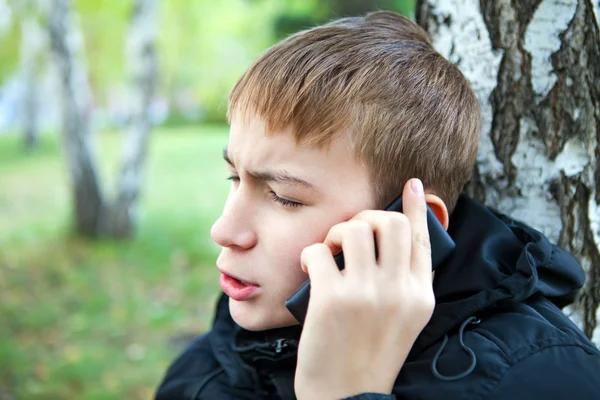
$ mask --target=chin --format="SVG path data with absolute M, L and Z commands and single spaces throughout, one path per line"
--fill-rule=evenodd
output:
M 232 319 L 240 326 L 245 329 L 251 331 L 260 331 L 297 325 L 298 323 L 285 307 L 276 310 L 272 308 L 267 309 L 258 305 L 258 304 L 245 301 L 237 301 L 229 298 L 229 308 Z

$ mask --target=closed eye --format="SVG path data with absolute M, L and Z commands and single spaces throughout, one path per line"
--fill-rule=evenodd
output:
M 298 202 L 286 199 L 279 196 L 273 191 L 269 191 L 269 194 L 272 200 L 281 205 L 288 208 L 294 208 L 302 206 L 303 204 Z M 240 177 L 236 175 L 231 175 L 226 179 L 236 183 L 234 184 L 239 184 L 240 180 Z
M 302 206 L 303 204 L 301 203 L 289 200 L 283 198 L 278 196 L 275 192 L 271 191 L 270 190 L 270 195 L 273 200 L 278 203 L 285 207 L 293 208 Z

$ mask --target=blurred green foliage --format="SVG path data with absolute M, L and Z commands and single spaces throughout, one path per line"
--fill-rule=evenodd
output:
M 274 27 L 275 38 L 280 39 L 300 30 L 309 28 L 312 26 L 325 23 L 333 19 L 344 17 L 363 15 L 368 12 L 378 10 L 387 10 L 394 11 L 409 17 L 414 11 L 414 1 L 408 0 L 307 0 L 287 0 L 288 6 L 275 18 Z
M 20 36 L 19 27 L 15 24 L 11 24 L 8 28 L 4 35 L 0 35 L 0 84 L 7 77 L 14 73 L 17 68 L 19 59 L 19 40 Z
M 18 399 L 149 399 L 176 352 L 193 336 L 209 328 L 215 299 L 219 290 L 217 269 L 213 266 L 218 249 L 210 240 L 209 228 L 220 212 L 228 189 L 227 172 L 222 159 L 222 149 L 227 139 L 225 126 L 208 126 L 199 128 L 182 128 L 156 131 L 152 141 L 141 209 L 138 236 L 127 242 L 102 241 L 94 242 L 71 237 L 68 224 L 69 190 L 56 136 L 44 135 L 35 153 L 22 153 L 18 137 L 0 136 L 0 297 L 0 398 L 5 387 Z M 120 137 L 113 132 L 99 134 L 99 150 L 102 156 L 103 176 L 109 176 L 117 166 L 121 148 Z
M 410 15 L 414 9 L 414 0 L 223 0 L 219 1 L 199 0 L 165 0 L 160 3 L 158 38 L 160 73 L 159 93 L 172 105 L 188 101 L 199 109 L 198 119 L 205 121 L 224 121 L 227 95 L 234 83 L 253 60 L 266 48 L 278 40 L 296 31 L 342 16 L 362 14 L 370 10 L 387 9 Z M 78 17 L 75 21 L 82 30 L 85 49 L 85 58 L 96 105 L 105 105 L 112 93 L 127 85 L 125 49 L 125 40 L 133 0 L 72 0 Z M 0 81 L 14 73 L 18 66 L 20 33 L 18 12 L 14 12 L 13 25 L 0 39 Z M 22 0 L 5 0 L 16 9 Z M 171 117 L 178 120 L 177 105 Z M 38 10 L 42 25 L 44 21 L 43 12 Z

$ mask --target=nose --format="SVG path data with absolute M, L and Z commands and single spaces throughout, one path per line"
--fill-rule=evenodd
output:
M 247 204 L 247 200 L 242 197 L 243 195 L 239 192 L 230 194 L 225 206 L 222 214 L 213 225 L 211 229 L 211 236 L 214 242 L 222 247 L 237 248 L 244 250 L 250 249 L 256 245 L 257 241 L 257 235 L 252 226 L 252 213 Z

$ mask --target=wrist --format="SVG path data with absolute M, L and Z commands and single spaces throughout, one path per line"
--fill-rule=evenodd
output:
M 315 399 L 326 400 L 367 400 L 371 399 L 384 400 L 396 399 L 391 393 L 391 390 L 379 388 L 369 387 L 366 386 L 362 388 L 353 388 L 349 387 L 339 388 L 334 388 L 330 387 L 326 388 L 307 388 L 295 392 L 298 400 L 311 400 Z
M 396 400 L 396 399 L 395 395 L 391 394 L 387 394 L 379 393 L 367 392 L 369 393 L 362 393 L 358 395 L 341 399 L 344 400 Z

